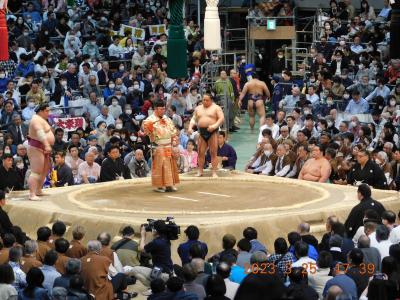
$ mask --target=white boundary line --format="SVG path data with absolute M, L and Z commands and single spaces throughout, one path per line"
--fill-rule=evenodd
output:
M 184 200 L 185 201 L 198 202 L 199 200 L 182 197 L 172 196 L 165 196 L 172 199 Z
M 232 196 L 223 194 L 210 193 L 206 192 L 198 192 L 196 193 L 207 195 L 217 196 L 221 197 L 232 198 Z

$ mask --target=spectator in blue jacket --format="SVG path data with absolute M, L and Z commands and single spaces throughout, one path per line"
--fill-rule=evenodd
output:
M 31 60 L 31 56 L 27 54 L 21 54 L 20 57 L 20 62 L 17 67 L 16 71 L 16 75 L 22 77 L 27 77 L 28 74 L 30 74 L 34 73 L 34 69 L 35 65 Z

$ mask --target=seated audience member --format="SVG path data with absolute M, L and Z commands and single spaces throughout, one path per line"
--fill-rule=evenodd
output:
M 194 267 L 191 263 L 186 263 L 188 264 L 183 265 L 183 276 L 184 282 L 183 287 L 185 291 L 195 294 L 198 298 L 200 300 L 202 300 L 206 298 L 205 288 L 202 285 L 195 282 L 197 275 L 196 269 Z
M 289 268 L 296 259 L 296 257 L 290 252 L 289 251 L 287 243 L 285 239 L 280 237 L 276 239 L 274 243 L 274 247 L 275 253 L 271 255 L 267 258 L 269 263 L 273 263 L 278 269 L 279 273 L 277 271 L 277 275 L 283 276 L 287 273 Z
M 91 183 L 95 183 L 99 181 L 99 179 L 101 171 L 101 166 L 96 162 L 95 161 L 95 157 L 96 157 L 95 153 L 91 151 L 87 151 L 85 155 L 85 161 L 79 165 L 78 170 L 78 181 L 81 183 L 87 184 Z
M 248 266 L 250 262 L 251 254 L 250 252 L 251 248 L 251 244 L 248 240 L 244 238 L 237 242 L 238 259 L 237 257 L 237 265 L 244 268 L 246 264 Z
M 20 263 L 23 253 L 21 248 L 19 247 L 13 246 L 9 251 L 9 264 L 12 268 L 15 276 L 15 280 L 13 283 L 13 285 L 18 292 L 22 291 L 27 285 L 26 276 L 26 274 L 22 271 Z
M 201 247 L 204 257 L 207 256 L 208 251 L 207 244 L 204 243 L 200 241 L 199 240 L 200 231 L 199 231 L 198 227 L 195 226 L 190 224 L 184 232 L 186 235 L 188 240 L 184 243 L 180 244 L 177 250 L 180 257 L 181 258 L 182 266 L 190 262 L 190 248 L 191 248 L 193 244 L 197 244 Z
M 21 263 L 20 263 L 22 271 L 26 274 L 27 274 L 32 267 L 42 267 L 42 263 L 36 258 L 36 254 L 38 250 L 38 244 L 36 241 L 32 240 L 27 240 L 24 245 L 24 249 L 23 253 L 24 253 L 23 257 L 21 259 Z
M 315 272 L 311 272 L 308 276 L 308 282 L 309 286 L 313 288 L 318 294 L 320 299 L 324 299 L 323 298 L 322 294 L 327 281 L 333 277 L 330 275 L 332 262 L 333 259 L 331 253 L 322 250 L 319 254 L 316 264 L 317 264 L 317 268 Z
M 105 182 L 123 179 L 130 179 L 131 177 L 128 167 L 124 163 L 120 155 L 120 151 L 119 146 L 111 146 L 108 151 L 108 156 L 103 162 L 101 166 L 100 178 L 99 178 L 101 182 Z
M 56 278 L 61 277 L 61 274 L 56 270 L 55 265 L 57 261 L 58 257 L 57 251 L 53 250 L 49 250 L 45 255 L 43 265 L 40 269 L 43 276 L 44 276 L 44 280 L 42 281 L 43 287 L 43 288 L 47 290 L 48 294 L 50 295 Z M 30 270 L 35 269 L 34 267 Z
M 49 290 L 44 289 L 44 282 L 45 278 L 43 273 L 41 269 L 34 267 L 30 269 L 31 270 L 27 273 L 26 278 L 27 286 L 21 291 L 19 293 L 19 299 L 50 299 L 49 294 Z M 52 289 L 51 287 L 50 291 L 50 293 Z
M 308 256 L 309 245 L 306 243 L 302 241 L 297 241 L 294 246 L 295 252 L 295 257 L 298 259 L 291 265 L 293 269 L 295 267 L 299 267 L 308 266 L 304 269 L 306 269 L 308 273 L 312 272 L 311 270 L 316 267 L 316 261 Z
M 135 154 L 132 158 L 128 164 L 128 167 L 133 178 L 140 178 L 147 177 L 150 172 L 150 168 L 149 168 L 148 164 L 144 158 L 143 150 L 139 149 L 138 148 L 135 152 Z
M 73 258 L 67 261 L 65 268 L 65 274 L 55 279 L 54 283 L 54 287 L 62 287 L 66 289 L 69 289 L 70 285 L 70 281 L 72 277 L 79 274 L 81 270 L 81 262 L 79 259 Z
M 217 266 L 216 271 L 217 269 L 217 274 L 221 276 L 224 280 L 225 281 L 226 291 L 225 296 L 230 299 L 233 300 L 235 297 L 238 287 L 239 289 L 239 284 L 232 282 L 229 278 L 231 271 L 231 269 L 229 265 L 225 263 L 221 263 Z
M 3 210 L 3 206 L 7 205 L 6 204 L 6 195 L 4 191 L 0 189 L 0 236 L 2 237 L 7 233 L 12 233 L 12 229 L 13 225 L 6 211 Z
M 341 290 L 347 297 L 351 297 L 351 299 L 357 299 L 357 287 L 353 279 L 349 277 L 346 273 L 347 266 L 341 263 L 338 263 L 335 267 L 333 273 L 334 273 L 334 277 L 326 282 L 326 284 L 323 291 L 323 296 L 326 297 L 328 293 L 328 290 L 333 286 L 338 286 Z
M 43 263 L 44 262 L 44 258 L 46 254 L 51 248 L 48 242 L 49 242 L 51 235 L 51 229 L 45 226 L 38 228 L 37 233 L 37 242 L 38 248 L 36 253 L 36 257 L 39 261 Z
M 266 253 L 267 253 L 267 249 L 266 248 L 261 242 L 257 240 L 258 234 L 256 229 L 252 227 L 247 227 L 243 232 L 243 237 L 249 241 L 250 241 L 251 245 L 251 248 L 250 253 L 253 253 L 257 251 L 262 251 Z
M 12 284 L 15 280 L 15 276 L 12 267 L 8 264 L 4 264 L 0 265 L 0 294 L 3 298 L 4 299 L 17 299 L 18 297 L 18 293 L 14 286 Z
M 126 226 L 121 230 L 122 239 L 113 244 L 110 248 L 116 253 L 118 257 L 121 262 L 122 266 L 132 266 L 132 267 L 140 265 L 139 258 L 139 244 L 135 241 L 133 239 L 135 233 L 133 228 L 130 226 Z
M 114 294 L 122 293 L 122 291 L 126 289 L 127 285 L 124 274 L 118 273 L 113 275 L 110 266 L 112 262 L 108 257 L 100 255 L 101 248 L 101 242 L 92 240 L 88 242 L 87 249 L 88 247 L 88 254 L 81 258 L 81 275 L 83 279 L 86 290 L 97 298 L 113 299 Z
M 69 257 L 65 255 L 70 246 L 69 241 L 63 238 L 60 238 L 55 241 L 55 249 L 58 255 L 57 262 L 56 260 L 55 266 L 56 270 L 62 275 L 65 274 L 66 270 L 66 265 L 69 259 Z
M 301 236 L 301 239 L 308 244 L 313 246 L 316 249 L 318 249 L 318 241 L 314 236 L 310 234 L 310 225 L 307 223 L 300 223 L 298 227 L 298 231 Z
M 292 297 L 296 299 L 315 299 L 315 300 L 319 299 L 318 293 L 314 289 L 308 285 L 308 274 L 305 268 L 301 267 L 293 267 L 289 275 L 290 284 L 289 284 L 287 293 L 289 298 Z
M 66 257 L 67 256 L 71 258 L 75 258 L 79 259 L 87 254 L 87 249 L 83 244 L 83 239 L 85 236 L 86 232 L 84 227 L 79 225 L 77 225 L 73 227 L 72 231 L 72 235 L 73 239 L 71 240 L 69 248 L 66 253 Z
M 295 257 L 295 244 L 299 241 L 301 241 L 301 237 L 299 233 L 295 232 L 292 232 L 288 233 L 288 240 L 290 245 L 289 248 L 289 252 L 293 254 Z M 307 244 L 308 246 L 308 252 L 307 256 L 315 260 L 318 258 L 318 253 L 316 249 L 311 245 Z

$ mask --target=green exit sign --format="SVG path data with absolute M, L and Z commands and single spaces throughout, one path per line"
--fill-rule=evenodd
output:
M 267 19 L 267 30 L 276 30 L 276 19 Z

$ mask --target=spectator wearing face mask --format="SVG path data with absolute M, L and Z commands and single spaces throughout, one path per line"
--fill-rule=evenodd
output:
M 109 80 L 107 87 L 103 90 L 103 96 L 105 99 L 115 94 L 115 84 L 113 80 Z
M 122 113 L 122 109 L 120 105 L 117 97 L 115 96 L 114 95 L 111 99 L 111 105 L 107 108 L 109 108 L 109 112 L 114 119 L 117 119 Z

